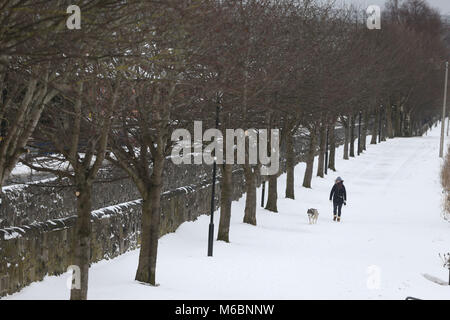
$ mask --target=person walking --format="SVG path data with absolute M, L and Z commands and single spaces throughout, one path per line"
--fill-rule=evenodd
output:
M 346 191 L 345 187 L 343 183 L 344 182 L 342 178 L 341 177 L 337 177 L 335 181 L 335 183 L 331 190 L 329 200 L 333 202 L 333 212 L 334 216 L 333 221 L 341 222 L 340 221 L 341 215 L 342 205 L 346 205 L 347 198 Z

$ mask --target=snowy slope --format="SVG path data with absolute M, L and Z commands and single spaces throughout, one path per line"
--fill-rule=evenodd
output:
M 279 214 L 271 213 L 259 208 L 257 213 L 258 227 L 242 224 L 245 196 L 238 202 L 234 203 L 230 237 L 231 243 L 215 242 L 213 259 L 206 257 L 209 216 L 202 216 L 195 222 L 184 223 L 175 233 L 164 236 L 160 241 L 157 278 L 160 287 L 149 287 L 133 281 L 138 259 L 138 251 L 129 252 L 111 261 L 103 261 L 93 265 L 90 274 L 89 299 L 404 299 L 407 295 L 427 299 L 450 299 L 450 287 L 440 286 L 424 278 L 422 274 L 426 273 L 444 279 L 448 279 L 448 270 L 443 268 L 437 253 L 450 252 L 450 224 L 441 219 L 441 189 L 439 183 L 439 172 L 441 161 L 438 157 L 439 129 L 435 128 L 429 135 L 419 138 L 398 138 L 373 146 L 368 144 L 368 150 L 361 156 L 347 161 L 341 160 L 342 148 L 338 151 L 337 173 L 331 173 L 324 179 L 314 177 L 312 190 L 301 187 L 305 164 L 299 164 L 295 169 L 296 200 L 284 199 L 285 175 L 279 179 Z M 57 277 L 47 277 L 41 282 L 32 285 L 5 299 L 68 299 L 69 293 L 66 287 L 67 275 Z M 344 178 L 348 194 L 348 205 L 343 208 L 343 221 L 339 223 L 332 222 L 331 205 L 328 200 L 329 191 L 337 174 Z M 310 207 L 320 209 L 318 225 L 308 225 L 306 211 Z M 216 212 L 216 233 L 218 224 Z

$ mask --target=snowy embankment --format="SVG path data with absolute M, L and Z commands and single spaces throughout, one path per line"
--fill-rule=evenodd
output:
M 450 299 L 450 287 L 438 285 L 422 277 L 425 273 L 444 279 L 448 278 L 448 270 L 443 268 L 438 253 L 450 252 L 450 224 L 441 218 L 441 188 L 439 184 L 439 172 L 441 161 L 438 157 L 439 129 L 435 127 L 430 135 L 419 138 L 397 138 L 374 146 L 370 145 L 364 154 L 348 161 L 341 160 L 342 148 L 338 152 L 337 173 L 331 173 L 324 179 L 314 177 L 312 190 L 301 187 L 305 164 L 299 164 L 295 170 L 296 200 L 284 199 L 285 175 L 279 178 L 279 213 L 270 213 L 259 207 L 257 213 L 258 227 L 242 224 L 246 196 L 233 204 L 230 238 L 231 243 L 214 242 L 214 258 L 206 257 L 209 216 L 201 216 L 197 221 L 184 223 L 176 232 L 160 238 L 157 277 L 160 287 L 149 287 L 133 281 L 138 260 L 138 250 L 127 253 L 111 261 L 102 261 L 92 266 L 89 278 L 89 299 L 403 299 L 407 296 L 429 299 Z M 57 277 L 51 276 L 5 299 L 67 299 L 70 293 L 66 287 L 67 275 Z M 331 205 L 327 199 L 334 179 L 339 175 L 344 178 L 348 194 L 348 205 L 343 208 L 342 223 L 332 222 Z M 308 225 L 306 210 L 311 207 L 320 210 L 318 225 Z M 218 215 L 216 211 L 216 231 L 217 235 Z

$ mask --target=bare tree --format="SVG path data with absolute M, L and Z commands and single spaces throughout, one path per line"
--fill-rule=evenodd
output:
M 87 298 L 88 280 L 88 274 L 90 259 L 91 218 L 92 198 L 92 186 L 104 160 L 108 141 L 108 136 L 120 86 L 118 80 L 111 81 L 92 78 L 82 78 L 78 77 L 70 79 L 75 83 L 74 87 L 69 87 L 63 92 L 58 100 L 49 105 L 36 130 L 36 136 L 39 141 L 51 143 L 41 143 L 35 145 L 44 156 L 40 156 L 31 160 L 22 160 L 26 165 L 35 170 L 47 172 L 68 180 L 68 184 L 74 186 L 77 206 L 77 218 L 73 248 L 73 264 L 80 268 L 80 288 L 73 288 L 71 292 L 71 299 L 79 300 Z M 100 72 L 99 66 L 95 66 L 92 70 L 96 73 Z M 83 72 L 84 66 L 80 66 L 79 72 Z

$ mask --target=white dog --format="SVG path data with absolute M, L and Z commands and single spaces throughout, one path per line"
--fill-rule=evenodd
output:
M 311 208 L 307 210 L 307 212 L 309 220 L 309 224 L 316 224 L 319 216 L 319 213 L 317 209 Z

